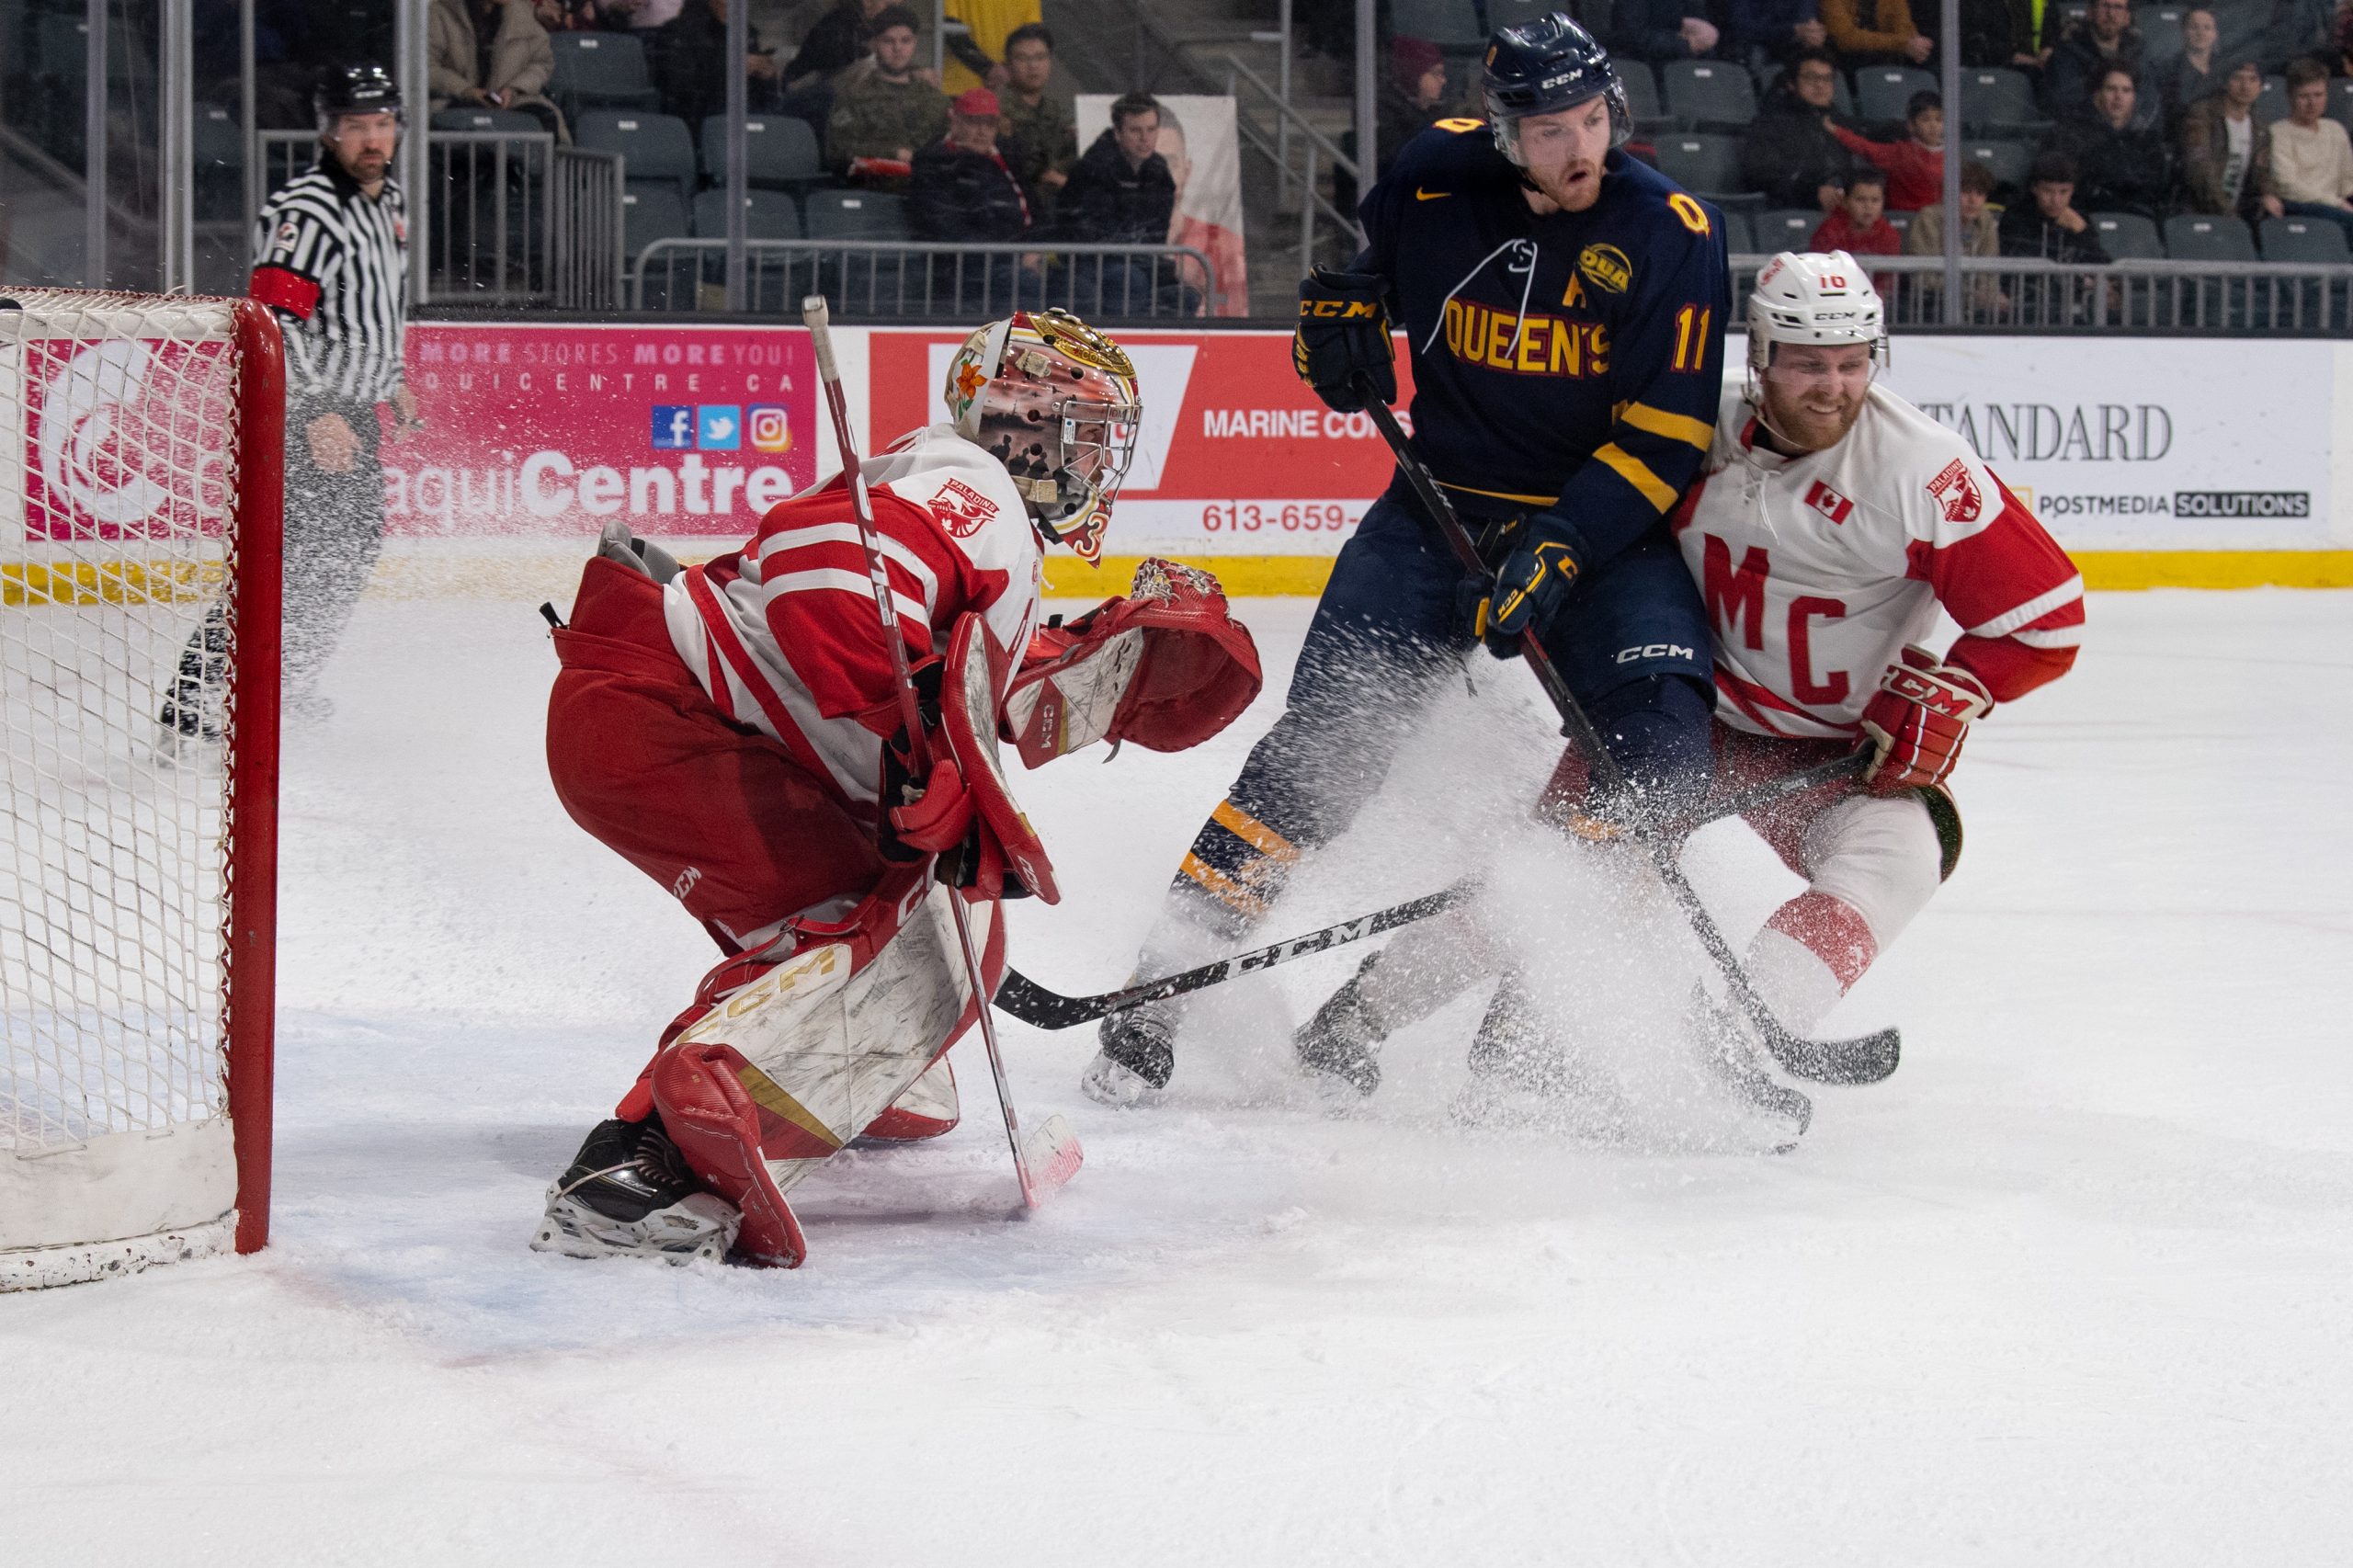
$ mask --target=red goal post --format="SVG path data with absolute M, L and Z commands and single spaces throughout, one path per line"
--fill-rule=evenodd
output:
M 222 1250 L 255 1251 L 267 1241 L 273 1062 L 284 375 L 281 336 L 271 314 L 254 301 L 0 289 L 0 1290 L 71 1283 Z

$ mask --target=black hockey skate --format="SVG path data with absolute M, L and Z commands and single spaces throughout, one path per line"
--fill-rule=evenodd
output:
M 1506 971 L 1472 1041 L 1467 1062 L 1472 1077 L 1449 1108 L 1451 1119 L 1463 1126 L 1519 1128 L 1563 1133 L 1608 1145 L 1624 1142 L 1639 1119 L 1614 1076 L 1561 1040 L 1529 997 L 1517 971 Z
M 1364 999 L 1361 982 L 1381 955 L 1376 953 L 1367 958 L 1351 980 L 1326 1000 L 1313 1017 L 1293 1035 L 1293 1045 L 1302 1070 L 1321 1079 L 1353 1089 L 1358 1096 L 1370 1097 L 1380 1086 L 1382 1073 L 1373 1051 L 1388 1032 Z
M 641 1122 L 608 1119 L 592 1130 L 571 1166 L 549 1191 L 545 1214 L 530 1247 L 574 1257 L 655 1256 L 679 1265 L 698 1258 L 722 1259 L 734 1241 L 742 1218 L 736 1208 L 701 1187 L 656 1116 Z
M 1105 1017 L 1099 1029 L 1100 1049 L 1083 1074 L 1080 1086 L 1089 1098 L 1118 1108 L 1131 1106 L 1166 1086 L 1174 1073 L 1173 1018 L 1165 1008 L 1148 1005 Z

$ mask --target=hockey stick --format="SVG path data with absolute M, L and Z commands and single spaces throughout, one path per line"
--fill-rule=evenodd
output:
M 909 737 L 909 759 L 915 778 L 928 778 L 932 767 L 932 755 L 850 424 L 829 329 L 829 308 L 822 295 L 804 296 L 802 314 L 809 330 L 841 458 L 884 640 L 890 653 L 902 722 Z M 975 941 L 967 902 L 952 889 L 949 903 L 1024 1204 L 1036 1209 L 1042 1194 L 1064 1183 L 1078 1168 L 1084 1156 L 1074 1131 L 1060 1115 L 1049 1117 L 1035 1134 L 1035 1163 L 1022 1133 L 995 1031 L 982 955 Z
M 1370 937 L 1444 912 L 1476 895 L 1481 884 L 1474 877 L 1444 890 L 1294 937 L 1141 984 L 1087 996 L 1068 996 L 1048 990 L 1010 968 L 995 996 L 995 1005 L 1021 1021 L 1048 1029 L 1066 1028 L 1158 1000 L 1187 994 Z M 1738 814 L 1853 773 L 1858 765 L 1852 758 L 1840 758 L 1718 799 L 1700 815 L 1681 820 L 1668 831 L 1680 837 L 1718 818 Z
M 1676 903 L 1722 977 L 1734 1004 L 1752 1023 L 1777 1061 L 1792 1074 L 1824 1083 L 1871 1083 L 1893 1073 L 1900 1060 L 1900 1031 L 1893 1027 L 1854 1039 L 1818 1041 L 1791 1034 L 1771 1012 L 1677 863 L 1678 842 L 1653 829 L 1637 831 Z M 1354 387 L 1393 456 L 1464 570 L 1481 576 L 1493 576 L 1461 522 L 1433 477 L 1409 449 L 1393 411 L 1374 392 L 1369 377 L 1359 371 Z M 1540 643 L 1532 626 L 1521 632 L 1521 653 L 1561 717 L 1564 735 L 1578 748 L 1607 790 L 1623 789 L 1624 775 Z

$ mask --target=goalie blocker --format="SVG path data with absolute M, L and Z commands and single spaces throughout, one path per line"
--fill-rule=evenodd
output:
M 945 901 L 961 896 L 971 906 L 991 993 L 1006 971 L 1000 896 L 1057 897 L 1050 858 L 1013 795 L 997 750 L 1001 732 L 1031 767 L 1099 741 L 1177 751 L 1218 733 L 1256 698 L 1261 679 L 1255 646 L 1207 573 L 1156 560 L 1140 567 L 1133 593 L 1036 633 L 1017 673 L 978 613 L 960 616 L 937 670 L 935 766 L 920 791 L 884 790 L 878 821 L 861 820 L 775 741 L 723 716 L 670 646 L 659 583 L 623 562 L 644 553 L 625 546 L 588 562 L 571 624 L 554 634 L 563 666 L 551 706 L 550 760 L 560 798 L 584 827 L 669 889 L 730 953 L 705 979 L 616 1113 L 619 1122 L 659 1128 L 659 1137 L 618 1139 L 605 1123 L 553 1192 L 534 1246 L 589 1257 L 635 1251 L 678 1259 L 723 1254 L 763 1267 L 797 1267 L 807 1246 L 785 1195 L 853 1137 L 891 1133 L 893 1119 L 953 1126 L 952 1091 L 938 1117 L 946 1052 L 979 1016 Z M 617 1216 L 589 1206 L 616 1179 L 633 1204 Z M 620 1149 L 602 1169 L 583 1169 L 598 1147 Z M 931 854 L 956 887 L 922 874 Z M 730 1206 L 714 1219 L 707 1194 Z

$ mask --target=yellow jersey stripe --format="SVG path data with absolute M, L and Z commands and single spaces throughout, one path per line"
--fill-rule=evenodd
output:
M 1558 499 L 1558 495 L 1537 495 L 1490 490 L 1439 480 L 1441 488 L 1523 503 L 1538 506 L 1549 506 Z
M 1666 438 L 1679 441 L 1705 452 L 1711 445 L 1713 430 L 1711 425 L 1696 418 L 1674 414 L 1635 402 L 1624 408 L 1621 421 L 1636 429 Z
M 1264 902 L 1188 851 L 1181 863 L 1182 873 L 1220 902 L 1242 914 L 1255 918 L 1267 913 Z
M 1646 465 L 1613 442 L 1604 445 L 1594 453 L 1594 458 L 1614 471 L 1663 514 L 1674 506 L 1678 493 L 1663 481 Z
M 1300 851 L 1280 835 L 1226 801 L 1222 801 L 1212 812 L 1212 820 L 1269 858 L 1287 864 L 1300 859 Z

